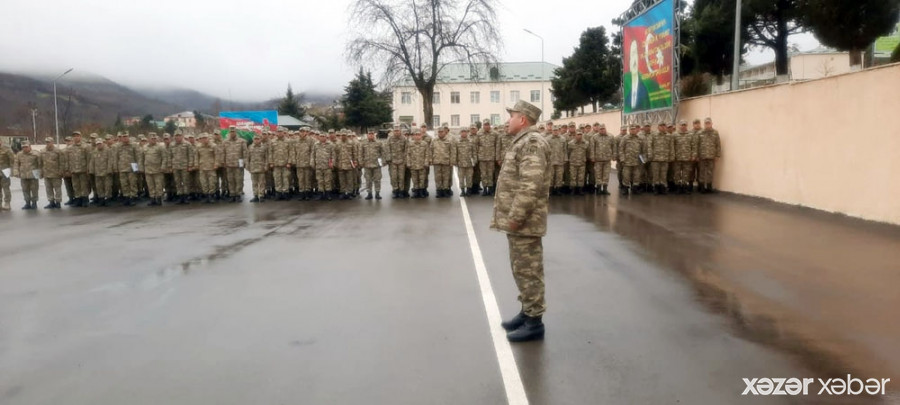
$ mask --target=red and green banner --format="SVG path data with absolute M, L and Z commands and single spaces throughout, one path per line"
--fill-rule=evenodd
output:
M 227 137 L 231 126 L 234 126 L 238 136 L 248 141 L 252 141 L 255 135 L 260 133 L 264 130 L 275 130 L 277 127 L 277 111 L 273 110 L 266 110 L 264 111 L 224 111 L 219 113 L 219 123 L 220 133 L 223 137 Z
M 629 114 L 673 108 L 673 92 L 674 74 L 673 70 L 674 48 L 673 34 L 674 30 L 674 0 L 662 0 L 642 14 L 625 24 L 623 31 L 623 82 L 624 113 Z

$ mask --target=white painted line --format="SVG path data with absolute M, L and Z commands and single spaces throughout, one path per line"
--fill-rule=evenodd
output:
M 502 320 L 496 299 L 476 237 L 467 206 L 465 197 L 460 197 L 460 201 L 464 220 L 473 259 L 491 335 L 505 390 L 508 404 L 513 405 L 528 405 L 528 401 L 514 356 L 510 345 L 506 338 L 506 332 L 500 325 Z

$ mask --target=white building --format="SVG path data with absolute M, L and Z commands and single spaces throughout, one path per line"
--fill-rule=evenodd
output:
M 548 118 L 552 113 L 551 78 L 557 66 L 549 63 L 535 62 L 523 62 L 519 63 L 501 63 L 489 66 L 481 65 L 473 72 L 468 64 L 448 64 L 439 74 L 432 103 L 434 114 L 432 125 L 436 127 L 446 122 L 453 129 L 489 118 L 494 125 L 501 124 L 506 120 L 506 107 L 511 106 L 521 98 L 543 109 L 543 118 Z M 394 122 L 416 123 L 421 124 L 424 119 L 421 96 L 411 82 L 397 84 L 393 89 L 393 114 Z
M 788 76 L 788 81 L 801 81 L 818 79 L 834 75 L 847 73 L 851 72 L 849 54 L 821 46 L 812 50 L 803 52 L 796 51 L 789 53 Z M 772 84 L 776 82 L 776 72 L 775 61 L 753 66 L 744 65 L 740 66 L 740 87 L 743 89 Z M 713 85 L 713 93 L 730 91 L 730 75 L 726 75 L 722 86 Z

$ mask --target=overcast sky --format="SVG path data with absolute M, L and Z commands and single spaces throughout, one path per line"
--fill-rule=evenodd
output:
M 0 70 L 58 72 L 74 67 L 77 72 L 95 73 L 126 85 L 189 88 L 227 99 L 250 101 L 282 96 L 289 82 L 296 91 L 340 92 L 357 70 L 343 59 L 349 0 L 304 1 L 288 0 L 152 0 L 3 0 L 4 21 L 0 26 Z M 522 30 L 527 28 L 544 37 L 545 60 L 558 65 L 571 52 L 584 28 L 602 25 L 613 30 L 611 21 L 627 8 L 632 0 L 573 0 L 555 3 L 544 0 L 505 0 L 500 5 L 498 15 L 505 46 L 502 61 L 540 61 L 541 55 L 540 41 Z M 818 45 L 810 35 L 790 39 L 804 51 Z M 747 59 L 756 64 L 773 58 L 772 53 L 756 52 Z

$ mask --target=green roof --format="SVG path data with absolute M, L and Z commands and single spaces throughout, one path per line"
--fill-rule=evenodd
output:
M 527 82 L 548 80 L 554 76 L 554 71 L 558 66 L 544 62 L 509 62 L 511 63 L 486 64 L 478 64 L 473 68 L 464 63 L 457 63 L 446 65 L 438 75 L 437 83 L 500 82 Z M 409 79 L 401 81 L 401 85 L 413 85 Z

